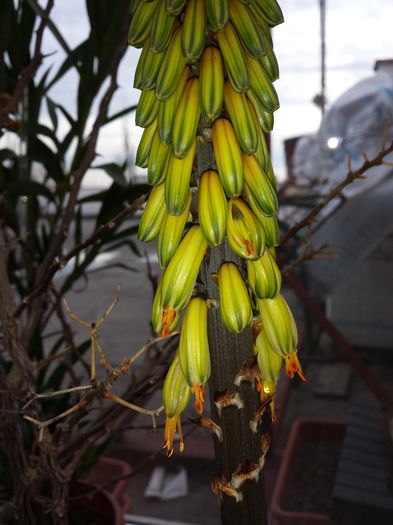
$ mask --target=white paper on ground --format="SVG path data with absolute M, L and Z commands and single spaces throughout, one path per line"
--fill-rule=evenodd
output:
M 146 498 L 165 500 L 175 499 L 187 495 L 188 491 L 188 481 L 186 469 L 182 466 L 175 470 L 170 470 L 160 466 L 154 468 L 151 475 L 148 485 L 145 490 L 144 494 Z

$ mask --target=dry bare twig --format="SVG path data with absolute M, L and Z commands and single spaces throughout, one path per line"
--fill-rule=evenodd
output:
M 106 359 L 103 349 L 98 337 L 97 330 L 112 311 L 119 301 L 120 285 L 118 285 L 116 291 L 115 298 L 106 310 L 103 315 L 98 318 L 96 322 L 90 323 L 82 320 L 71 311 L 65 298 L 64 302 L 67 313 L 73 320 L 90 329 L 91 345 L 91 375 L 92 385 L 75 387 L 50 393 L 37 394 L 23 406 L 22 411 L 33 402 L 38 399 L 50 397 L 78 391 L 89 391 L 74 406 L 63 412 L 47 420 L 41 421 L 28 415 L 22 415 L 25 419 L 38 426 L 40 432 L 39 437 L 40 442 L 43 438 L 43 429 L 55 422 L 67 416 L 92 403 L 98 397 L 110 399 L 137 412 L 150 416 L 152 418 L 153 428 L 157 425 L 156 420 L 157 416 L 162 412 L 163 406 L 153 410 L 145 409 L 127 401 L 110 392 L 117 378 L 121 375 L 127 374 L 132 363 L 142 355 L 151 346 L 164 339 L 163 337 L 150 338 L 130 359 L 125 359 L 121 365 L 116 368 L 112 369 L 109 363 Z M 108 376 L 97 384 L 95 374 L 95 348 L 97 348 L 102 362 L 108 371 Z M 175 331 L 168 337 L 172 337 L 179 334 L 179 331 Z
M 387 155 L 393 152 L 393 140 L 391 140 L 390 144 L 386 146 L 387 134 L 387 128 L 385 125 L 381 148 L 380 150 L 373 158 L 369 159 L 366 153 L 363 153 L 364 162 L 357 170 L 353 171 L 352 166 L 352 159 L 348 157 L 348 165 L 347 174 L 343 181 L 334 187 L 327 196 L 322 199 L 310 212 L 306 217 L 296 224 L 286 233 L 281 241 L 280 245 L 284 245 L 287 241 L 296 235 L 300 230 L 314 222 L 316 217 L 327 204 L 334 199 L 340 196 L 344 188 L 357 179 L 365 178 L 365 173 L 372 167 L 383 165 L 391 165 L 383 160 Z

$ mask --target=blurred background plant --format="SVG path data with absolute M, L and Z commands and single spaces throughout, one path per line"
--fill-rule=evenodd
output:
M 87 280 L 89 272 L 103 253 L 129 247 L 134 257 L 140 256 L 134 237 L 137 227 L 125 219 L 131 217 L 143 204 L 147 187 L 134 181 L 127 157 L 117 162 L 98 157 L 97 141 L 101 128 L 130 113 L 135 107 L 126 107 L 114 113 L 109 110 L 117 85 L 117 72 L 126 50 L 129 19 L 127 0 L 111 3 L 104 0 L 85 0 L 91 30 L 86 39 L 72 49 L 52 19 L 53 0 L 49 0 L 44 10 L 35 0 L 4 0 L 0 7 L 0 257 L 0 301 L 1 323 L 0 359 L 0 408 L 2 419 L 0 438 L 0 522 L 5 523 L 66 523 L 71 480 L 84 473 L 103 451 L 121 410 L 127 412 L 119 405 L 102 408 L 99 421 L 91 415 L 94 401 L 108 394 L 117 378 L 128 371 L 129 363 L 108 372 L 105 381 L 89 381 L 89 359 L 84 357 L 90 347 L 90 338 L 77 345 L 61 298 L 80 280 Z M 149 395 L 160 382 L 166 366 L 153 368 L 150 360 L 130 382 L 124 397 L 129 401 Z M 72 69 L 74 74 L 77 99 L 75 115 L 52 94 Z M 101 168 L 112 179 L 108 189 L 87 194 L 80 191 L 89 168 Z M 42 51 L 43 34 L 50 31 L 66 56 L 55 72 Z M 70 388 L 71 392 L 41 399 L 35 395 Z M 55 416 L 75 409 L 80 407 L 67 422 Z M 92 205 L 96 211 L 90 232 L 86 229 L 90 210 Z M 125 262 L 110 262 L 99 267 L 117 266 L 133 271 Z M 155 353 L 154 364 L 165 364 L 165 358 Z M 61 278 L 54 279 L 58 271 L 64 269 Z M 53 419 L 52 425 L 41 423 Z

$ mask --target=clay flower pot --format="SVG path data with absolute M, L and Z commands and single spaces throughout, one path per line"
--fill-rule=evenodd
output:
M 286 502 L 290 489 L 290 483 L 297 483 L 293 478 L 294 470 L 299 459 L 299 452 L 302 456 L 301 458 L 305 463 L 305 468 L 313 468 L 311 457 L 309 467 L 307 466 L 307 448 L 316 443 L 316 444 L 328 447 L 329 444 L 340 443 L 343 439 L 346 426 L 345 422 L 332 420 L 302 419 L 295 422 L 292 427 L 286 448 L 283 455 L 275 487 L 273 493 L 271 509 L 272 515 L 272 525 L 337 525 L 327 514 L 315 512 L 289 510 L 286 506 Z M 326 455 L 326 459 L 329 463 L 330 458 Z M 327 450 L 325 454 L 330 454 Z

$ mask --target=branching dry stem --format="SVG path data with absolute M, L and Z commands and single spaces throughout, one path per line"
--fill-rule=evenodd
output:
M 316 217 L 327 204 L 334 199 L 340 196 L 345 187 L 352 183 L 354 180 L 365 178 L 365 174 L 370 168 L 386 164 L 384 158 L 388 155 L 393 152 L 393 140 L 391 140 L 390 144 L 386 145 L 387 139 L 387 126 L 385 126 L 383 136 L 381 148 L 380 150 L 373 158 L 369 159 L 366 153 L 363 153 L 364 162 L 357 170 L 353 171 L 352 166 L 352 158 L 348 156 L 347 173 L 343 181 L 333 188 L 328 195 L 321 200 L 310 212 L 306 217 L 292 227 L 284 236 L 280 244 L 283 245 L 290 239 L 296 235 L 300 230 L 314 222 Z

